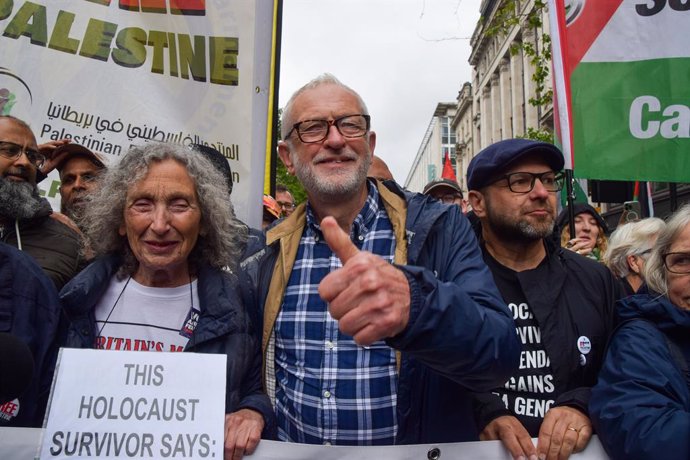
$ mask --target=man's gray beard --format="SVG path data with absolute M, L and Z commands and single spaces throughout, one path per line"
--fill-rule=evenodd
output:
M 13 182 L 0 176 L 0 215 L 7 218 L 22 220 L 32 218 L 38 214 L 42 207 L 42 200 L 39 194 L 36 186 L 26 182 Z
M 361 162 L 359 167 L 351 177 L 345 183 L 335 183 L 330 181 L 326 178 L 317 177 L 314 171 L 300 161 L 298 154 L 293 152 L 291 157 L 295 170 L 295 174 L 298 179 L 306 191 L 311 194 L 326 198 L 341 199 L 359 191 L 366 179 L 368 170 L 371 163 L 371 155 Z
M 61 213 L 65 215 L 73 221 L 77 226 L 81 228 L 81 222 L 83 217 L 84 211 L 83 209 L 78 209 L 72 206 L 68 207 L 61 206 Z
M 549 237 L 552 233 L 554 228 L 554 219 L 552 218 L 548 221 L 546 221 L 537 226 L 531 224 L 524 220 L 520 220 L 516 222 L 506 219 L 504 214 L 493 212 L 487 202 L 487 220 L 493 232 L 501 239 L 507 241 L 520 241 L 529 243 Z

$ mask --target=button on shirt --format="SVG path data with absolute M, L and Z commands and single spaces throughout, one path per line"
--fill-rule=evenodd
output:
M 365 348 L 357 345 L 350 336 L 339 331 L 337 322 L 330 316 L 327 305 L 318 294 L 318 283 L 330 272 L 343 266 L 325 242 L 312 210 L 308 207 L 305 228 L 275 327 L 276 409 L 279 439 L 299 443 L 357 445 L 382 445 L 394 443 L 397 426 L 396 420 L 397 378 L 395 352 L 382 340 Z M 358 248 L 379 255 L 392 264 L 396 244 L 393 229 L 375 187 L 368 183 L 368 196 L 365 204 L 353 224 L 350 237 Z

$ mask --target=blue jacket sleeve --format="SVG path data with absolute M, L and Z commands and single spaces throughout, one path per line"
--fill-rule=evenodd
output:
M 662 333 L 651 324 L 644 321 L 635 321 L 622 327 L 612 339 L 597 385 L 593 389 L 590 401 L 590 413 L 593 423 L 603 445 L 612 459 L 690 458 L 690 393 L 683 377 L 676 365 Z
M 399 267 L 405 274 L 409 282 L 411 294 L 410 318 L 407 328 L 395 337 L 388 340 L 389 345 L 404 352 L 471 391 L 487 391 L 503 384 L 519 364 L 520 347 L 511 314 L 501 297 L 489 270 L 483 261 L 481 251 L 468 220 L 457 211 L 449 212 L 432 227 L 422 249 L 413 264 Z

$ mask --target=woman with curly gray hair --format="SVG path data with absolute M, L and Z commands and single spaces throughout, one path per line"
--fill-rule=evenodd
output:
M 262 434 L 272 430 L 273 412 L 268 399 L 262 392 L 260 378 L 261 357 L 256 329 L 240 298 L 236 277 L 232 270 L 236 266 L 246 240 L 247 228 L 234 217 L 227 188 L 221 175 L 203 155 L 179 145 L 159 143 L 133 148 L 104 175 L 101 189 L 91 197 L 84 220 L 86 237 L 95 255 L 94 261 L 63 288 L 60 294 L 63 307 L 70 320 L 66 346 L 114 350 L 155 351 L 183 351 L 227 354 L 226 425 L 226 457 L 253 452 Z
M 604 262 L 619 280 L 623 288 L 625 295 L 633 295 L 638 291 L 644 282 L 643 273 L 644 266 L 658 235 L 665 226 L 665 222 L 660 218 L 651 217 L 635 222 L 627 223 L 618 227 L 611 235 L 608 242 L 608 248 L 604 256 Z
M 688 368 L 690 357 L 690 205 L 686 205 L 674 214 L 660 234 L 646 263 L 644 273 L 649 292 L 645 294 L 635 295 L 619 301 L 618 312 L 622 322 L 610 342 L 606 358 L 590 400 L 590 413 L 599 438 L 612 459 L 690 458 L 690 374 Z

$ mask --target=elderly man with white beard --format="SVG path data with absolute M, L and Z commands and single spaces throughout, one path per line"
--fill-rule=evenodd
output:
M 58 290 L 77 273 L 80 265 L 80 235 L 65 222 L 69 221 L 62 215 L 54 214 L 47 200 L 39 196 L 36 181 L 37 171 L 47 159 L 38 149 L 35 137 L 30 128 L 25 122 L 17 118 L 5 115 L 0 117 L 0 240 L 16 247 L 32 256 L 55 285 Z

